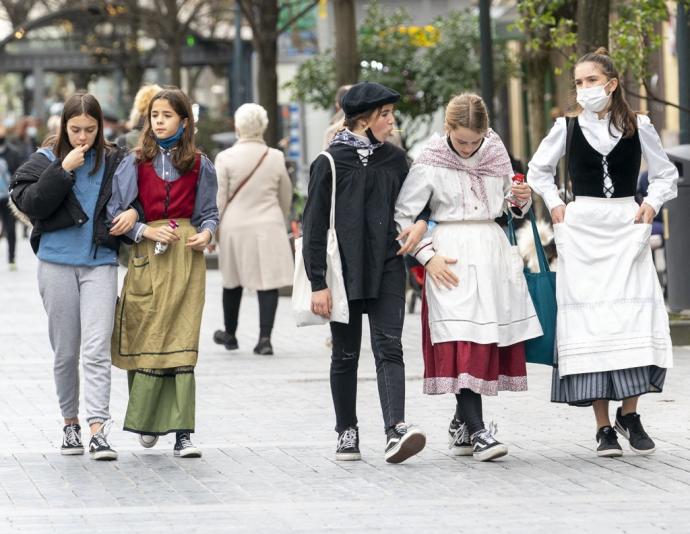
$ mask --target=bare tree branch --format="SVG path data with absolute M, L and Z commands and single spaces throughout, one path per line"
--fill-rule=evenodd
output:
M 302 10 L 297 14 L 290 19 L 282 26 L 277 30 L 277 34 L 279 35 L 285 32 L 289 28 L 296 22 L 305 15 L 319 3 L 319 0 L 312 0 L 309 5 Z
M 643 95 L 635 92 L 629 89 L 629 87 L 624 85 L 623 87 L 626 93 L 631 96 L 649 101 L 653 101 L 668 106 L 675 108 L 685 113 L 690 113 L 690 108 L 685 107 L 680 105 L 666 100 L 657 96 L 654 92 L 649 86 L 647 81 L 645 80 L 642 84 L 647 94 Z

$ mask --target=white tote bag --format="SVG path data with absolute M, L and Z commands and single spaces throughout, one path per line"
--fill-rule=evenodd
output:
M 336 173 L 334 160 L 330 154 L 324 151 L 319 154 L 329 158 L 332 175 L 332 188 L 329 227 L 327 234 L 327 259 L 326 284 L 331 291 L 332 307 L 330 321 L 349 324 L 349 308 L 343 275 L 342 266 L 335 226 Z M 307 276 L 302 251 L 302 238 L 295 239 L 295 265 L 292 296 L 292 304 L 297 326 L 319 325 L 328 323 L 329 320 L 315 314 L 311 310 L 311 284 Z

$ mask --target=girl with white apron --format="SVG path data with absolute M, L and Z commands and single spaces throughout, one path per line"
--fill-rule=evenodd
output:
M 577 93 L 578 113 L 572 117 L 558 119 L 529 164 L 528 183 L 542 197 L 551 213 L 558 252 L 557 285 L 558 316 L 557 321 L 558 364 L 553 373 L 552 401 L 579 406 L 593 406 L 598 430 L 596 435 L 598 456 L 622 456 L 617 432 L 628 439 L 632 450 L 639 454 L 649 454 L 655 451 L 654 442 L 645 432 L 636 408 L 640 394 L 662 391 L 667 367 L 672 367 L 672 351 L 667 312 L 649 246 L 652 219 L 664 203 L 677 195 L 678 171 L 666 156 L 658 136 L 648 117 L 634 113 L 623 96 L 617 70 L 604 48 L 578 59 L 574 72 Z M 554 181 L 559 160 L 566 153 L 568 122 L 572 120 L 568 164 L 575 200 L 565 208 Z M 642 205 L 638 206 L 634 199 L 642 155 L 647 160 L 650 188 Z M 616 412 L 614 427 L 609 418 L 610 400 L 623 402 Z
M 524 214 L 530 207 L 530 188 L 525 184 L 511 186 L 513 171 L 508 154 L 499 136 L 488 127 L 488 114 L 481 98 L 470 93 L 453 97 L 446 109 L 446 135 L 433 137 L 413 165 L 403 185 L 396 204 L 396 222 L 401 230 L 408 229 L 428 202 L 431 209 L 431 219 L 437 222 L 431 237 L 421 241 L 415 251 L 415 258 L 425 265 L 427 276 L 422 310 L 424 370 L 424 394 L 456 394 L 456 412 L 449 426 L 449 443 L 453 455 L 470 455 L 483 462 L 507 454 L 507 447 L 495 439 L 496 426 L 492 424 L 485 427 L 482 415 L 482 395 L 497 395 L 499 390 L 522 391 L 527 389 L 524 341 L 542 335 L 541 327 L 530 298 L 523 273 L 523 262 L 516 247 L 511 247 L 505 233 L 494 220 L 509 208 L 511 195 L 518 195 Z

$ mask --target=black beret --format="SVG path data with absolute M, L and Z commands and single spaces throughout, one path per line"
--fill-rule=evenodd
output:
M 343 96 L 341 100 L 341 107 L 346 117 L 351 117 L 380 107 L 386 104 L 396 103 L 400 98 L 400 94 L 397 92 L 376 82 L 362 82 L 352 86 Z

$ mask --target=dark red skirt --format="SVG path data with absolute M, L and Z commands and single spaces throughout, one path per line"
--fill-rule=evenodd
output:
M 498 391 L 527 391 L 527 383 L 524 341 L 510 346 L 500 347 L 496 344 L 482 344 L 466 341 L 455 341 L 432 344 L 428 320 L 428 311 L 426 299 L 423 291 L 421 316 L 423 353 L 425 367 L 423 393 L 428 394 L 459 393 L 460 389 L 466 388 L 483 395 L 497 395 Z

